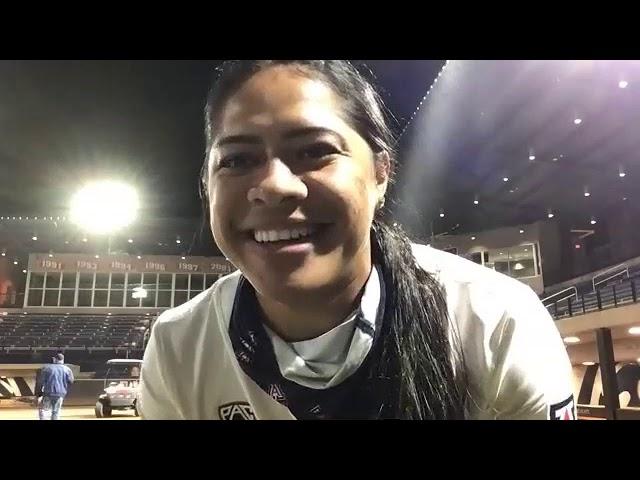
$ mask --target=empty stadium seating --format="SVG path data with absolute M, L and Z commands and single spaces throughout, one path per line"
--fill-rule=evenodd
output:
M 640 267 L 628 268 L 628 276 L 618 276 L 600 284 L 593 292 L 592 283 L 588 282 L 576 286 L 576 293 L 566 297 L 553 302 L 544 302 L 548 310 L 555 319 L 578 315 L 637 302 L 640 295 Z
M 145 330 L 149 327 L 149 316 L 85 316 L 15 315 L 0 317 L 0 348 L 9 349 L 34 349 L 47 348 L 65 349 L 141 348 Z

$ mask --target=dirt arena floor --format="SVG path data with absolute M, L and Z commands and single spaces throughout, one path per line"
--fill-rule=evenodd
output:
M 140 418 L 134 416 L 132 411 L 113 412 L 113 416 L 108 419 L 96 419 L 93 407 L 79 407 L 73 406 L 67 407 L 63 406 L 59 420 L 97 420 L 101 421 L 118 420 L 137 420 Z M 38 420 L 38 410 L 34 407 L 11 407 L 7 408 L 0 408 L 0 420 Z

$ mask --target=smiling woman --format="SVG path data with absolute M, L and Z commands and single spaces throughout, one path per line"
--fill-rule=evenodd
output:
M 556 418 L 554 411 L 573 412 L 569 363 L 562 341 L 545 309 L 526 286 L 460 258 L 411 243 L 400 227 L 382 222 L 384 200 L 395 166 L 392 135 L 386 123 L 383 105 L 373 86 L 347 61 L 227 61 L 208 98 L 206 113 L 207 158 L 203 170 L 203 185 L 216 244 L 239 271 L 219 280 L 207 291 L 178 308 L 165 312 L 155 325 L 145 356 L 139 407 L 143 417 L 162 419 L 268 419 L 359 418 L 363 419 Z

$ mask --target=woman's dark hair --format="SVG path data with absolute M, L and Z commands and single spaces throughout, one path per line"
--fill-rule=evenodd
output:
M 399 227 L 384 223 L 380 207 L 372 226 L 372 249 L 374 261 L 380 265 L 386 287 L 385 324 L 382 334 L 382 357 L 375 376 L 396 379 L 399 389 L 387 399 L 386 412 L 390 409 L 393 417 L 405 419 L 448 419 L 465 417 L 466 383 L 464 363 L 448 313 L 444 292 L 432 275 L 421 268 L 415 261 L 410 240 Z M 295 68 L 303 75 L 326 82 L 343 101 L 345 119 L 367 142 L 374 152 L 387 151 L 391 160 L 391 175 L 395 166 L 393 134 L 388 124 L 384 103 L 372 85 L 359 70 L 347 61 L 289 60 L 226 61 L 220 68 L 218 78 L 209 92 L 205 112 L 205 129 L 208 160 L 219 116 L 226 102 L 253 74 L 273 66 L 285 65 Z M 204 162 L 202 179 L 203 197 L 206 204 L 207 161 Z

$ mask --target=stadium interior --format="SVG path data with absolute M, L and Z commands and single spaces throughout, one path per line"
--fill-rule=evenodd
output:
M 374 73 L 395 122 L 399 168 L 386 215 L 417 240 L 518 279 L 533 289 L 553 317 L 572 361 L 579 419 L 640 419 L 640 61 L 385 61 L 364 61 Z M 198 194 L 198 176 L 203 157 L 202 107 L 215 62 L 195 61 L 0 61 L 0 97 L 5 139 L 0 155 L 0 420 L 9 407 L 26 407 L 33 394 L 35 369 L 62 351 L 68 363 L 77 367 L 80 381 L 87 383 L 69 405 L 92 406 L 101 390 L 107 359 L 141 359 L 153 323 L 164 310 L 180 305 L 210 287 L 220 276 L 235 270 L 214 244 Z M 112 179 L 134 187 L 131 199 L 117 192 L 87 213 L 89 201 L 75 196 L 85 185 Z M 99 229 L 109 219 L 101 209 L 120 204 L 122 209 L 111 226 Z

